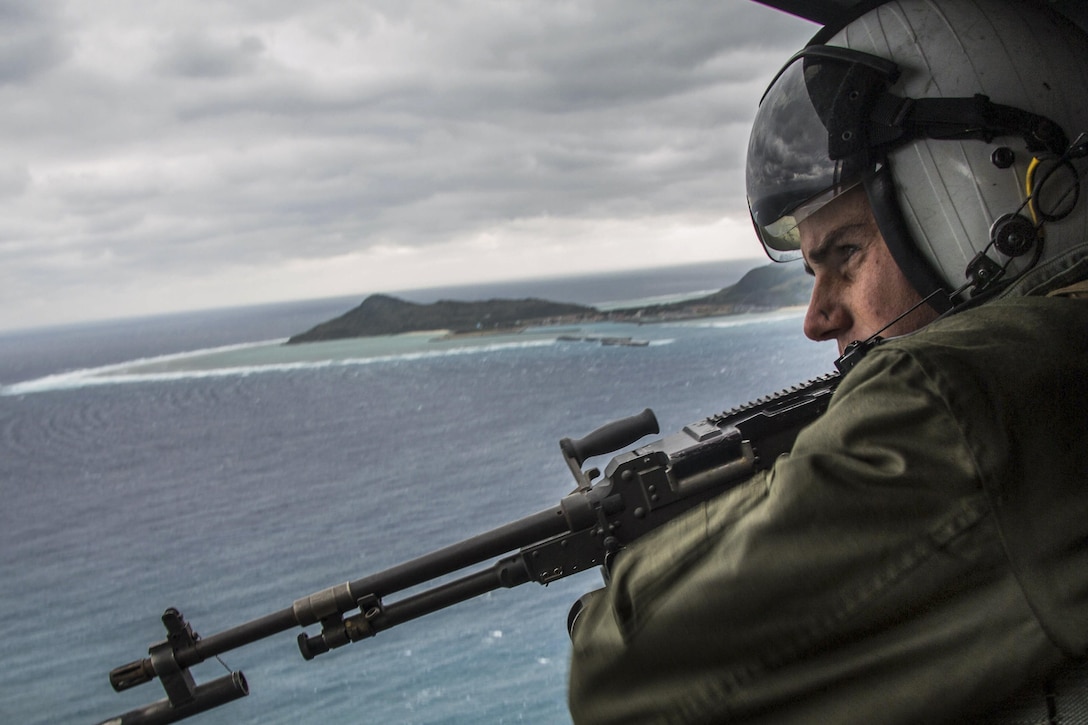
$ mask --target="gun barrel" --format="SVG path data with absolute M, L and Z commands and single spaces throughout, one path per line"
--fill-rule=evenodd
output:
M 176 648 L 173 653 L 173 658 L 179 668 L 187 668 L 213 657 L 297 626 L 293 609 L 287 608 L 260 618 L 195 641 L 192 646 Z M 120 692 L 150 681 L 161 674 L 156 671 L 151 658 L 143 658 L 118 667 L 110 672 L 109 679 L 114 690 Z
M 235 627 L 197 640 L 189 656 L 185 651 L 177 653 L 178 662 L 184 668 L 204 661 L 209 658 L 260 640 L 270 636 L 299 626 L 292 608 L 288 607 Z
M 103 722 L 98 725 L 163 725 L 176 722 L 242 697 L 248 695 L 248 684 L 242 672 L 233 672 L 222 677 L 194 688 L 192 700 L 182 705 L 173 707 L 169 699 L 164 699 Z
M 434 579 L 553 536 L 591 525 L 596 520 L 583 496 L 574 496 L 564 500 L 563 505 L 539 512 L 452 545 L 373 575 L 350 582 L 347 589 L 356 597 L 372 594 L 379 598 Z M 322 617 L 320 611 L 316 617 L 308 608 L 296 603 L 297 622 L 303 626 L 319 621 Z

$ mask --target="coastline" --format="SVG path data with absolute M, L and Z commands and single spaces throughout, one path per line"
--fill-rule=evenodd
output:
M 594 306 L 532 297 L 514 298 L 492 298 L 480 301 L 440 300 L 430 303 L 418 303 L 382 294 L 371 295 L 355 308 L 290 337 L 286 344 L 293 345 L 349 338 L 431 331 L 442 341 L 522 334 L 531 329 L 607 322 L 643 325 L 772 311 L 808 303 L 812 282 L 801 267 L 770 264 L 749 270 L 737 283 L 710 294 L 671 302 L 646 304 L 633 301 L 626 306 L 617 306 L 604 310 Z

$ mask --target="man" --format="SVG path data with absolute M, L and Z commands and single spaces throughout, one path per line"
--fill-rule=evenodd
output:
M 836 340 L 841 355 L 851 341 L 866 339 L 879 332 L 890 337 L 921 328 L 936 318 L 935 310 L 922 304 L 922 299 L 899 270 L 881 236 L 871 208 L 862 188 L 856 186 L 797 225 L 806 269 L 816 279 L 804 323 L 804 335 L 815 341 Z M 908 314 L 889 326 L 885 326 L 909 309 Z
M 574 624 L 570 703 L 575 723 L 918 723 L 971 721 L 1037 684 L 1043 717 L 1061 707 L 1039 684 L 1088 653 L 1088 201 L 1079 200 L 1080 179 L 1088 168 L 1088 40 L 1065 20 L 1030 2 L 901 0 L 884 4 L 837 28 L 825 29 L 781 71 L 760 104 L 749 150 L 748 189 L 754 224 L 768 254 L 777 261 L 800 256 L 816 279 L 804 332 L 853 353 L 827 413 L 806 429 L 774 467 L 642 539 L 616 558 L 607 588 L 592 598 Z

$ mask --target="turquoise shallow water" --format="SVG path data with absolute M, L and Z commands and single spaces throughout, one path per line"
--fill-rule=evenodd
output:
M 399 335 L 349 339 L 288 346 L 283 339 L 243 343 L 140 358 L 89 368 L 78 368 L 0 387 L 0 395 L 14 395 L 91 386 L 157 381 L 185 380 L 200 377 L 224 377 L 299 370 L 411 361 L 465 355 L 473 355 L 575 342 L 585 345 L 601 344 L 601 340 L 623 340 L 638 345 L 666 345 L 674 342 L 675 330 L 708 328 L 719 329 L 791 319 L 798 314 L 792 310 L 762 314 L 692 320 L 681 323 L 640 325 L 621 323 L 596 323 L 574 326 L 529 328 L 517 333 L 474 336 L 470 335 L 449 336 L 442 331 L 424 331 Z

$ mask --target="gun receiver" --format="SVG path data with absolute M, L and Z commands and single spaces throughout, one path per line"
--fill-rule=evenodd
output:
M 718 495 L 771 465 L 779 455 L 789 451 L 798 432 L 825 411 L 840 376 L 835 372 L 694 423 L 675 433 L 614 457 L 603 472 L 581 469 L 586 460 L 621 449 L 660 431 L 652 410 L 611 423 L 578 440 L 563 439 L 559 445 L 577 485 L 558 505 L 361 579 L 328 588 L 297 600 L 290 607 L 202 639 L 175 608 L 162 615 L 168 638 L 149 649 L 149 656 L 112 670 L 109 681 L 118 692 L 159 677 L 168 698 L 105 722 L 114 725 L 174 722 L 248 694 L 248 684 L 240 671 L 203 685 L 196 685 L 188 668 L 205 660 L 288 629 L 321 625 L 319 634 L 298 634 L 298 646 L 305 660 L 424 615 L 500 588 L 511 588 L 532 581 L 544 584 L 597 567 L 606 567 L 615 554 L 634 541 L 701 502 Z M 502 557 L 486 568 L 395 601 L 385 601 L 391 595 L 498 557 Z

